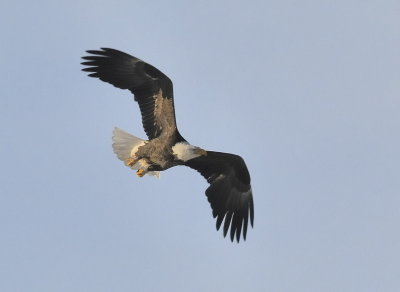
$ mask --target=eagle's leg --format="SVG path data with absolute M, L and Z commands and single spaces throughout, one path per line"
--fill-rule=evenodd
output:
M 139 162 L 140 168 L 137 170 L 136 175 L 139 177 L 143 177 L 148 171 L 149 166 L 151 165 L 151 161 L 147 158 L 141 158 L 143 159 L 136 160 L 135 163 L 138 162 Z
M 139 159 L 130 157 L 131 158 L 126 159 L 125 161 L 125 165 L 129 166 L 130 167 L 131 167 L 137 163 Z

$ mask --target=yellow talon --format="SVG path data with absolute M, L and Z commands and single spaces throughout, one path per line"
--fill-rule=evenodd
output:
M 136 165 L 137 159 L 131 158 L 129 158 L 125 160 L 125 164 L 130 167 L 132 167 L 135 163 Z
M 139 177 L 143 177 L 145 174 L 145 170 L 141 169 L 138 169 L 136 173 L 137 176 Z

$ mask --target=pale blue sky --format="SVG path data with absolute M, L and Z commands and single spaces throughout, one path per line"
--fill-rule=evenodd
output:
M 305 291 L 400 291 L 400 285 L 400 133 L 400 3 L 396 1 L 4 1 L 0 5 L 0 123 L 2 136 L 0 150 L 0 291 L 59 292 L 102 291 Z M 111 47 L 125 51 L 155 65 L 173 80 L 178 126 L 187 140 L 206 149 L 236 153 L 244 157 L 251 172 L 255 204 L 255 228 L 248 231 L 248 241 L 234 244 L 217 231 L 204 193 L 207 183 L 198 173 L 183 167 L 165 171 L 159 180 L 148 176 L 140 180 L 114 156 L 111 146 L 111 133 L 114 125 L 145 138 L 138 109 L 130 94 L 86 76 L 81 70 L 80 59 L 85 50 Z

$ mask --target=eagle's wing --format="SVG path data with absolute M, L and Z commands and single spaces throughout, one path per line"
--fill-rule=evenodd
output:
M 171 80 L 164 74 L 156 68 L 149 64 L 137 58 L 123 52 L 114 49 L 106 48 L 99 50 L 90 50 L 86 52 L 92 55 L 81 57 L 86 61 L 81 63 L 87 67 L 81 70 L 88 72 L 92 72 L 89 77 L 96 77 L 117 87 L 123 89 L 128 89 L 134 94 L 135 98 L 139 105 L 142 117 L 142 121 L 144 129 L 149 139 L 153 139 L 159 136 L 163 133 L 170 135 L 176 132 L 180 136 L 177 131 L 173 99 L 173 86 Z
M 207 181 L 210 185 L 205 192 L 213 211 L 213 215 L 216 220 L 216 226 L 218 231 L 224 220 L 223 234 L 226 235 L 230 226 L 230 237 L 233 242 L 236 233 L 236 239 L 239 243 L 241 231 L 243 230 L 243 238 L 246 239 L 248 220 L 250 216 L 251 227 L 253 226 L 254 216 L 254 207 L 249 173 L 244 161 L 240 156 L 226 153 L 207 151 L 207 156 L 202 156 L 186 161 L 185 165 L 197 170 Z

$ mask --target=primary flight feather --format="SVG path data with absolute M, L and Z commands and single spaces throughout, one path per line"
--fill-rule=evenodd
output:
M 252 227 L 254 220 L 254 207 L 249 172 L 243 159 L 237 155 L 206 150 L 188 143 L 181 135 L 177 129 L 173 99 L 173 86 L 171 80 L 155 67 L 137 58 L 118 50 L 106 48 L 99 50 L 91 50 L 87 51 L 90 55 L 82 57 L 85 61 L 80 64 L 87 66 L 82 71 L 89 72 L 89 77 L 95 77 L 122 89 L 127 89 L 131 91 L 140 108 L 144 130 L 149 140 L 144 140 L 116 128 L 113 133 L 113 149 L 118 158 L 123 161 L 129 167 L 135 170 L 138 176 L 142 177 L 146 174 L 158 176 L 159 172 L 178 165 L 185 165 L 198 171 L 207 181 L 210 185 L 205 192 L 212 209 L 218 231 L 222 224 L 224 237 L 230 231 L 230 238 L 239 242 L 241 235 L 246 239 L 247 229 L 249 219 Z

